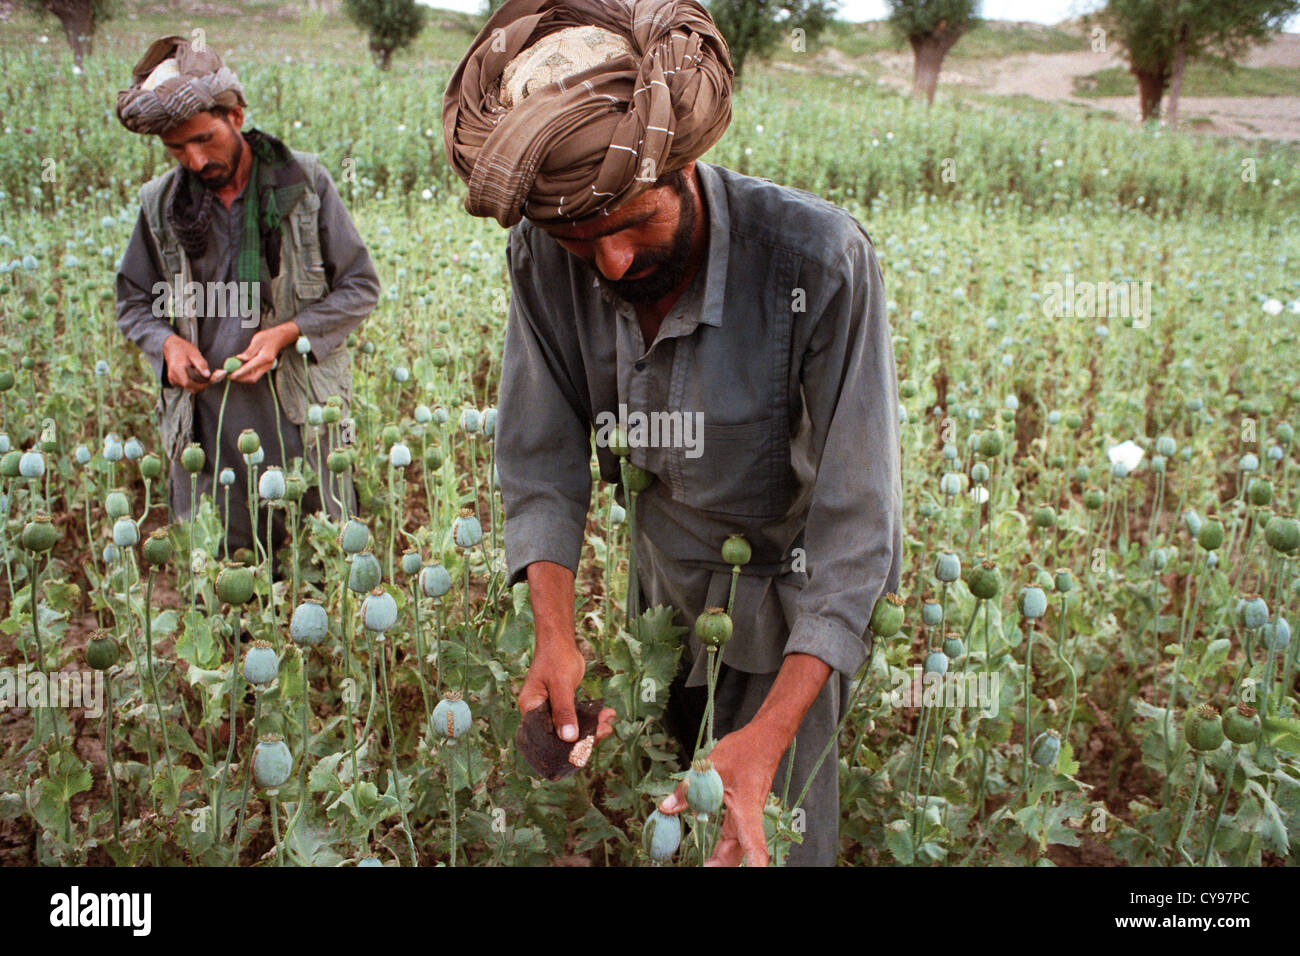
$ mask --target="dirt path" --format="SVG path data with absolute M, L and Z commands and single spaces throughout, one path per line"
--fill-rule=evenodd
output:
M 1074 79 L 1113 67 L 1127 70 L 1127 63 L 1114 47 L 1108 54 L 1085 49 L 1069 53 L 1021 54 L 997 60 L 950 59 L 940 77 L 940 89 L 956 87 L 999 95 L 1027 95 L 1041 100 L 1062 101 L 1111 112 L 1137 122 L 1139 108 L 1137 96 L 1087 98 L 1074 96 Z M 1220 135 L 1300 141 L 1300 95 L 1244 97 L 1183 97 L 1180 120 L 1190 129 Z M 1300 67 L 1300 34 L 1285 34 L 1249 52 L 1243 64 L 1254 67 L 1271 66 Z M 874 57 L 884 83 L 901 90 L 910 89 L 912 66 L 910 54 L 886 53 Z M 827 63 L 833 68 L 843 69 L 843 63 Z M 1087 39 L 1080 37 L 1081 46 L 1087 46 Z

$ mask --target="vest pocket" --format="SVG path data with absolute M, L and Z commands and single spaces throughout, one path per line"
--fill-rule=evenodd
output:
M 789 482 L 780 482 L 772 464 L 780 449 L 786 425 L 780 417 L 755 422 L 731 425 L 703 425 L 697 458 L 687 457 L 685 449 L 675 449 L 674 454 L 680 479 L 672 497 L 691 507 L 713 513 L 740 517 L 774 519 L 783 517 L 789 505 Z

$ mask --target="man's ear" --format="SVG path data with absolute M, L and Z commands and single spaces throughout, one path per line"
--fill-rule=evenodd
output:
M 242 107 L 236 105 L 229 108 L 227 115 L 227 119 L 230 124 L 236 131 L 240 131 L 244 122 L 244 111 Z

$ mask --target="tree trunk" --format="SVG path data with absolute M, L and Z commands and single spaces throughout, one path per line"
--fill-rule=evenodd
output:
M 947 53 L 961 37 L 962 29 L 949 27 L 946 21 L 942 21 L 931 33 L 914 35 L 908 38 L 914 53 L 914 74 L 912 96 L 916 99 L 924 98 L 928 104 L 933 102 L 943 61 Z
M 93 52 L 94 17 L 90 0 L 50 0 L 49 9 L 59 20 L 74 56 L 74 62 L 78 69 L 82 68 L 85 56 Z
M 1137 79 L 1142 121 L 1160 118 L 1160 103 L 1167 80 L 1163 70 L 1159 72 L 1139 71 L 1132 71 Z
M 371 45 L 372 53 L 374 54 L 378 68 L 385 71 L 389 69 L 391 64 L 391 58 L 393 51 L 391 48 L 376 43 Z
M 1176 130 L 1178 122 L 1178 111 L 1186 63 L 1186 47 L 1188 31 L 1187 25 L 1182 25 L 1176 38 L 1169 91 L 1169 98 L 1167 116 L 1168 125 L 1170 130 Z

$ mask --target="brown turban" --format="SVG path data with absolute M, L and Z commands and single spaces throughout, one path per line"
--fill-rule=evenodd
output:
M 155 41 L 133 70 L 130 88 L 117 93 L 117 115 L 122 124 L 130 131 L 143 134 L 161 133 L 186 121 L 200 112 L 219 107 L 246 106 L 243 90 L 236 76 L 216 53 L 205 47 L 200 51 L 181 36 L 168 36 Z
M 488 21 L 453 74 L 443 100 L 444 144 L 449 162 L 469 187 L 464 207 L 475 216 L 492 216 L 507 228 L 525 217 L 540 223 L 570 222 L 615 208 L 650 187 L 657 178 L 698 158 L 720 138 L 730 121 L 733 71 L 726 44 L 705 9 L 693 0 L 507 0 Z

